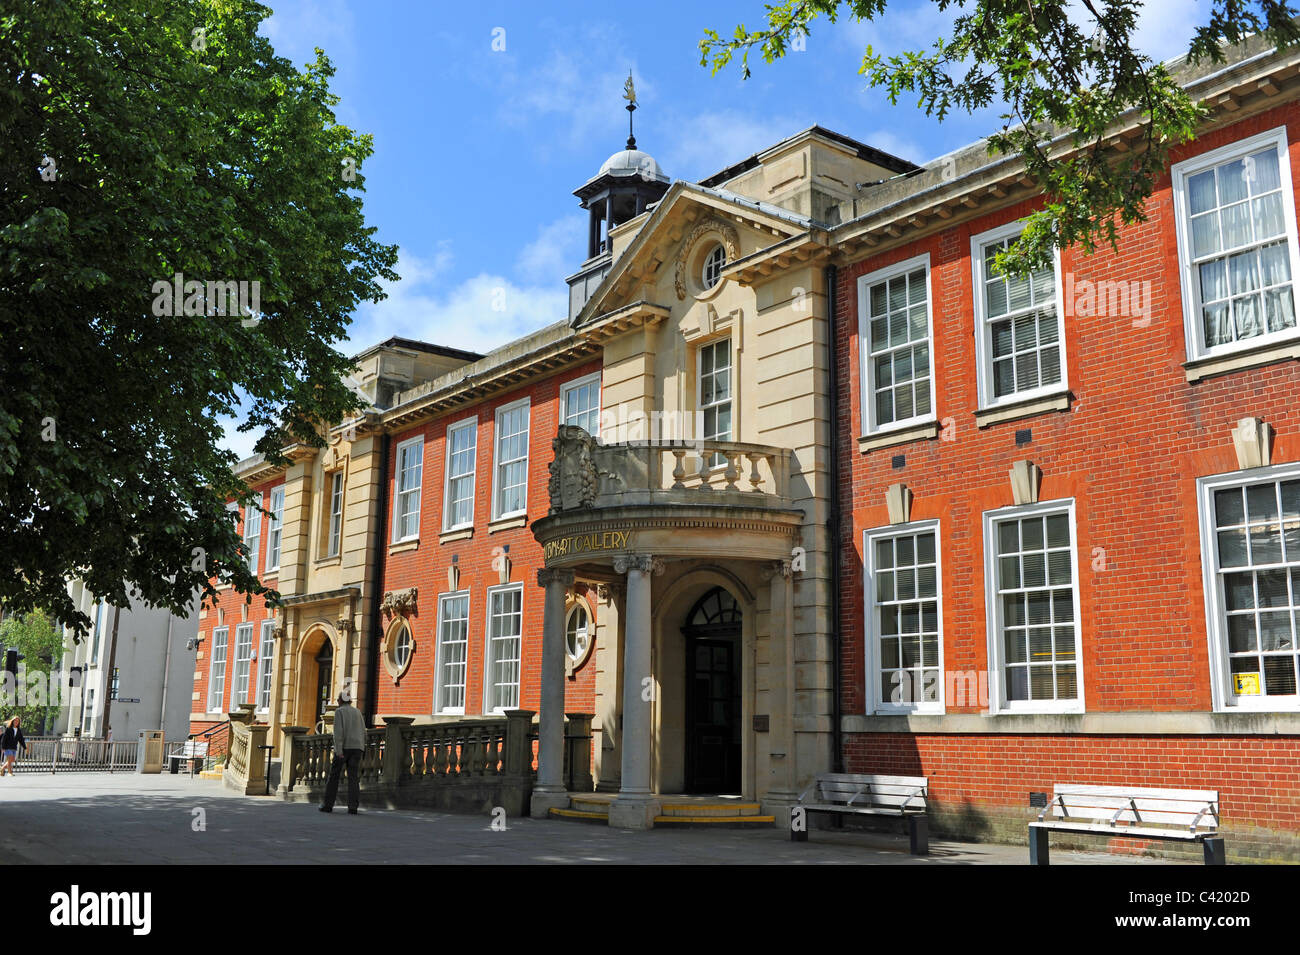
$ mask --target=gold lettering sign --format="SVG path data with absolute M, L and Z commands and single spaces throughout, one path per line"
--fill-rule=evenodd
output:
M 631 531 L 601 531 L 567 536 L 546 542 L 543 546 L 545 560 L 549 561 L 555 558 L 564 557 L 588 552 L 617 551 L 626 549 Z

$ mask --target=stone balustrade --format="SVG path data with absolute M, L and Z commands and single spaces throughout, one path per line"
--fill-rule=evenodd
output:
M 499 806 L 510 816 L 522 815 L 526 811 L 533 784 L 533 711 L 511 710 L 499 717 L 471 718 L 415 725 L 410 718 L 388 717 L 383 728 L 368 730 L 361 768 L 362 803 L 392 808 L 429 808 L 450 811 L 488 812 Z M 317 801 L 327 782 L 334 754 L 332 734 L 311 734 L 303 727 L 284 727 L 282 782 L 278 794 L 284 799 Z M 590 714 L 576 714 L 569 732 L 590 735 Z M 584 762 L 586 787 L 590 788 L 590 774 Z
M 601 444 L 580 428 L 563 425 L 553 443 L 555 457 L 551 466 L 550 497 L 552 514 L 579 508 L 694 503 L 744 507 L 788 506 L 792 498 L 791 477 L 792 451 L 781 447 L 729 441 L 658 439 Z M 704 492 L 699 498 L 682 493 L 690 491 Z
M 223 783 L 247 795 L 260 795 L 266 793 L 267 783 L 263 748 L 268 730 L 266 725 L 240 721 L 232 719 L 229 725 L 229 751 L 223 771 Z

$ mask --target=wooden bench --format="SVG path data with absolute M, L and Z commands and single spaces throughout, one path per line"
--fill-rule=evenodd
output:
M 1030 864 L 1049 865 L 1048 835 L 1053 831 L 1080 832 L 1134 838 L 1202 842 L 1205 865 L 1224 865 L 1224 839 L 1218 834 L 1219 802 L 1217 791 L 1060 784 L 1055 787 L 1051 801 L 1029 826 Z
M 821 774 L 801 793 L 795 806 L 791 808 L 791 835 L 793 841 L 807 841 L 806 815 L 810 813 L 829 813 L 842 823 L 843 817 L 888 816 L 906 819 L 908 828 L 911 854 L 928 855 L 928 821 L 925 814 L 928 783 L 926 777 L 913 777 L 855 774 Z
M 176 774 L 180 764 L 188 761 L 191 766 L 191 775 L 195 775 L 207 756 L 209 745 L 207 741 L 188 740 L 184 745 L 181 752 L 172 754 L 167 758 L 171 764 L 170 768 L 171 774 Z

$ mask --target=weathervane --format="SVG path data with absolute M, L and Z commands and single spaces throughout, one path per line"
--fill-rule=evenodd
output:
M 637 107 L 636 93 L 633 81 L 632 72 L 629 68 L 629 75 L 624 86 L 624 98 L 629 101 L 626 107 L 629 113 L 629 136 L 627 142 L 627 148 L 631 150 L 636 148 L 636 142 L 633 133 L 633 114 Z

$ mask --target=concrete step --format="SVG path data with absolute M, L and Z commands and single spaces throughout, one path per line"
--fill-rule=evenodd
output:
M 609 806 L 612 800 L 606 798 L 571 796 L 569 809 L 608 815 Z
M 729 817 L 743 817 L 760 816 L 761 808 L 758 803 L 720 802 L 663 803 L 660 808 L 661 815 L 668 817 L 706 817 L 710 816 Z
M 721 828 L 771 828 L 774 824 L 774 816 L 750 815 L 739 816 L 707 815 L 688 816 L 680 815 L 661 815 L 654 818 L 654 826 L 666 828 L 714 827 Z
M 591 823 L 608 824 L 608 812 L 594 812 L 572 809 L 550 808 L 548 815 L 552 818 Z

